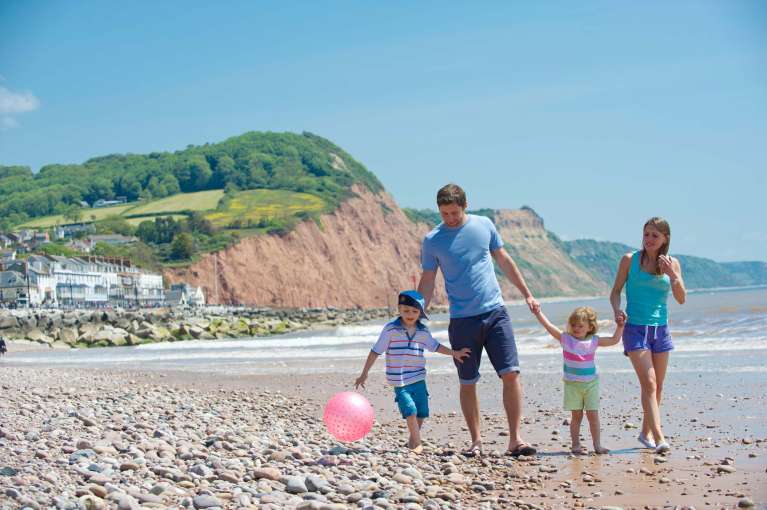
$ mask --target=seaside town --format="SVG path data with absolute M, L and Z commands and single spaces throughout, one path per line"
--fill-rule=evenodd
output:
M 202 288 L 181 283 L 164 288 L 162 275 L 138 268 L 125 258 L 102 257 L 88 255 L 97 244 L 122 245 L 137 241 L 133 237 L 116 234 L 108 235 L 75 235 L 89 230 L 90 224 L 73 224 L 54 227 L 54 240 L 68 240 L 67 245 L 84 254 L 83 256 L 63 256 L 42 254 L 39 249 L 52 241 L 48 231 L 29 229 L 0 234 L 0 307 L 9 308 L 39 307 L 44 308 L 105 308 L 110 307 L 133 308 L 152 308 L 164 306 L 201 306 L 205 304 L 205 296 Z

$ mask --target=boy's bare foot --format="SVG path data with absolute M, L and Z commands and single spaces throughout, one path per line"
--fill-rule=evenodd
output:
M 464 449 L 461 453 L 466 456 L 473 456 L 477 455 L 481 456 L 483 452 L 482 453 L 482 448 L 481 441 L 477 440 L 471 444 L 468 448 Z
M 594 447 L 594 451 L 595 453 L 600 455 L 604 454 L 608 454 L 610 451 L 610 450 L 599 445 L 595 445 Z
M 583 446 L 579 445 L 573 445 L 571 449 L 571 453 L 575 455 L 586 455 L 588 452 L 587 448 Z
M 415 454 L 419 454 L 419 455 L 423 453 L 423 445 L 421 444 L 418 445 L 410 448 L 410 451 Z

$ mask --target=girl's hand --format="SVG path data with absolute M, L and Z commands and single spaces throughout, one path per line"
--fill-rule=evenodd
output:
M 662 273 L 667 275 L 673 279 L 677 276 L 674 270 L 672 260 L 670 256 L 664 255 L 659 255 L 659 262 Z
M 355 389 L 359 388 L 360 386 L 365 389 L 365 382 L 367 378 L 367 374 L 361 374 L 356 380 L 354 384 Z
M 617 310 L 614 317 L 616 324 L 619 324 L 624 323 L 624 325 L 627 320 L 627 316 L 626 313 L 622 310 Z
M 538 311 L 540 311 L 540 306 L 539 302 L 533 297 L 531 296 L 527 298 L 526 297 L 526 302 L 532 314 L 537 314 Z
M 464 358 L 470 356 L 471 350 L 467 347 L 457 351 L 453 351 L 453 355 L 454 359 L 460 363 L 462 363 Z

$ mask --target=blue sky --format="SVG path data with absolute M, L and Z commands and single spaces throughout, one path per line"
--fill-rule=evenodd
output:
M 170 151 L 251 131 L 311 131 L 335 141 L 374 172 L 402 207 L 432 208 L 436 191 L 444 182 L 455 181 L 467 190 L 471 207 L 514 208 L 529 204 L 544 218 L 547 228 L 566 239 L 593 238 L 638 244 L 644 220 L 656 214 L 670 219 L 673 251 L 723 260 L 767 260 L 767 149 L 767 3 L 763 2 L 323 2 L 5 2 L 0 2 L 0 164 L 25 164 L 36 170 L 48 163 L 76 163 L 107 153 Z

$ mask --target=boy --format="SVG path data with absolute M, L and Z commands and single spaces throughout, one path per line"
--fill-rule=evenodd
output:
M 402 416 L 406 420 L 410 436 L 407 446 L 415 453 L 421 453 L 423 449 L 420 437 L 420 429 L 425 418 L 429 417 L 428 396 L 425 380 L 426 375 L 424 349 L 451 356 L 459 363 L 471 353 L 469 348 L 454 351 L 440 344 L 431 334 L 427 327 L 421 323 L 420 319 L 428 319 L 424 311 L 425 303 L 423 296 L 414 290 L 400 292 L 398 299 L 399 317 L 385 325 L 377 341 L 371 349 L 361 374 L 355 381 L 355 387 L 364 386 L 369 370 L 381 354 L 386 353 L 386 370 L 387 382 L 394 387 L 396 401 Z

